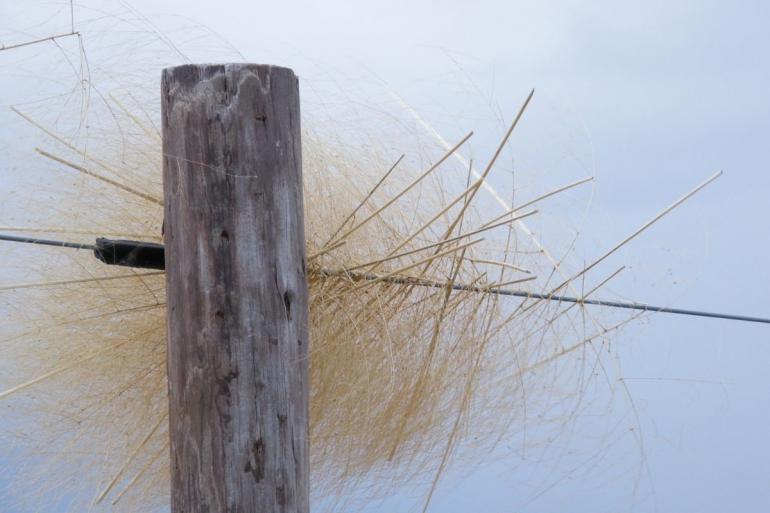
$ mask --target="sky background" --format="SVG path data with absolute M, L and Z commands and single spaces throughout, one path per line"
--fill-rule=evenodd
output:
M 399 95 L 450 141 L 474 129 L 472 154 L 487 156 L 530 89 L 536 88 L 535 98 L 513 140 L 512 156 L 492 183 L 504 190 L 513 168 L 526 180 L 558 184 L 590 174 L 597 177 L 590 195 L 569 197 L 544 207 L 543 220 L 533 229 L 559 250 L 560 222 L 582 233 L 571 254 L 577 262 L 590 261 L 715 171 L 724 170 L 725 175 L 610 260 L 604 274 L 625 263 L 629 267 L 611 286 L 612 297 L 697 309 L 769 316 L 770 180 L 766 162 L 770 161 L 770 30 L 770 5 L 765 2 L 670 1 L 666 2 L 474 1 L 306 2 L 133 0 L 129 3 L 165 31 L 179 14 L 222 35 L 249 60 L 290 66 L 307 81 L 335 78 L 351 89 L 381 91 L 383 86 Z M 441 483 L 430 512 L 602 512 L 769 511 L 770 445 L 767 435 L 770 424 L 770 330 L 768 326 L 660 314 L 636 322 L 617 337 L 614 348 L 627 385 L 598 389 L 593 400 L 597 407 L 577 420 L 573 435 L 559 441 L 561 452 L 530 461 L 499 458 L 473 469 L 456 469 Z M 370 507 L 370 511 L 405 511 L 414 506 L 414 497 L 406 490 Z M 0 0 L 0 18 L 19 4 Z

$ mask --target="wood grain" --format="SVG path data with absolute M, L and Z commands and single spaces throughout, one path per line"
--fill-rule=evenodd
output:
M 163 164 L 168 312 L 168 370 L 171 465 L 171 507 L 173 513 L 308 513 L 308 297 L 305 265 L 298 81 L 292 70 L 274 66 L 247 64 L 187 65 L 166 69 L 162 76 Z

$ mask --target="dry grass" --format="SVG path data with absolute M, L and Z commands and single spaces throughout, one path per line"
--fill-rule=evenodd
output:
M 436 482 L 452 461 L 476 461 L 522 429 L 567 424 L 588 382 L 602 344 L 621 323 L 604 326 L 579 307 L 533 300 L 505 299 L 487 292 L 520 284 L 536 291 L 566 290 L 574 276 L 563 276 L 514 221 L 532 213 L 548 193 L 502 215 L 487 213 L 480 190 L 516 124 L 515 120 L 477 179 L 452 158 L 466 139 L 447 152 L 421 138 L 403 158 L 393 147 L 415 135 L 395 122 L 374 131 L 370 125 L 339 127 L 313 107 L 303 118 L 303 158 L 311 301 L 311 448 L 313 493 L 331 504 L 353 492 L 369 497 L 396 485 L 423 486 L 427 504 Z M 105 267 L 85 252 L 3 245 L 0 250 L 10 265 L 0 289 L 0 397 L 2 441 L 13 486 L 3 499 L 21 512 L 60 508 L 69 511 L 150 511 L 163 508 L 168 499 L 164 278 L 161 273 Z M 70 95 L 17 108 L 20 124 L 38 129 L 38 155 L 25 163 L 53 178 L 41 184 L 40 173 L 15 177 L 23 194 L 12 197 L 17 220 L 3 220 L 3 230 L 88 242 L 99 236 L 161 241 L 162 199 L 158 82 L 161 66 L 179 63 L 177 49 L 146 33 L 147 50 L 133 59 L 153 63 L 149 70 L 137 65 L 114 76 L 115 56 L 93 51 L 85 79 Z M 93 39 L 104 46 L 105 33 L 96 33 Z M 542 443 L 530 433 L 529 443 Z

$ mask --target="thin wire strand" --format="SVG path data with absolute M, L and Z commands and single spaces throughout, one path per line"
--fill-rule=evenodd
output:
M 578 298 L 569 296 L 505 289 L 494 289 L 487 286 L 472 286 L 455 283 L 451 285 L 452 290 L 485 293 L 490 294 L 560 302 L 564 302 L 652 312 L 694 316 L 770 324 L 770 318 L 710 312 L 686 309 L 657 306 L 641 303 Z M 343 271 L 328 271 L 322 270 L 319 274 L 327 276 L 346 276 L 355 281 L 379 281 L 389 283 L 422 286 L 436 288 L 446 288 L 448 283 L 412 277 L 397 276 L 383 277 L 384 276 L 362 273 L 347 273 Z
M 92 250 L 96 250 L 96 246 L 92 244 L 77 243 L 54 240 L 36 238 L 15 236 L 12 235 L 0 234 L 0 240 L 14 242 L 61 247 L 75 249 Z
M 475 292 L 542 300 L 573 303 L 652 312 L 713 318 L 759 323 L 770 324 L 770 318 L 667 307 L 658 306 L 635 302 L 628 302 L 581 298 L 569 296 L 498 288 L 502 286 L 535 279 L 533 277 L 504 284 L 493 284 L 489 286 L 474 286 L 455 283 L 451 283 L 451 290 Z M 376 282 L 381 282 L 422 286 L 437 288 L 446 288 L 448 283 L 418 278 L 389 275 L 381 275 L 369 273 L 357 273 L 350 270 L 333 271 L 323 269 L 318 273 L 323 276 L 334 277 L 346 276 L 355 281 L 366 281 L 368 286 Z M 94 245 L 52 240 L 21 237 L 0 234 L 0 240 L 44 245 L 77 249 L 96 249 Z M 455 252 L 464 246 L 449 250 Z

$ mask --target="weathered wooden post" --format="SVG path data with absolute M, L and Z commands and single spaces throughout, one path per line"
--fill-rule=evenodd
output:
M 163 151 L 168 319 L 168 359 L 172 513 L 308 513 L 308 298 L 305 266 L 298 82 L 292 70 L 268 65 L 228 64 L 224 65 L 187 65 L 165 69 L 162 80 Z

